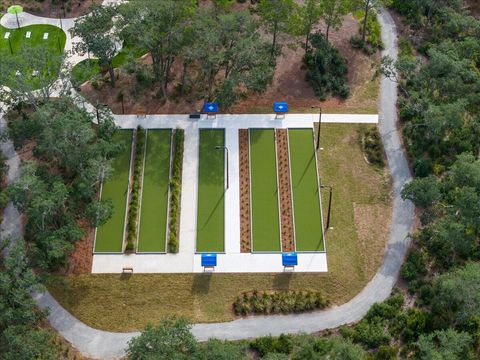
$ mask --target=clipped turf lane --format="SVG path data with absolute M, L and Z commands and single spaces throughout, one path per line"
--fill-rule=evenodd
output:
M 197 216 L 197 231 L 196 252 L 224 252 L 224 209 L 225 173 L 225 153 L 224 149 L 215 149 L 216 146 L 225 146 L 225 134 L 224 129 L 200 129 L 199 148 L 198 189 Z
M 295 227 L 296 251 L 324 251 L 319 194 L 318 179 L 312 129 L 288 129 L 289 134 L 290 164 L 293 193 L 293 203 Z
M 172 129 L 163 129 L 161 130 L 148 130 L 147 135 L 145 164 L 143 180 L 140 224 L 138 246 L 138 252 L 165 252 L 166 247 L 168 204 L 171 145 Z
M 112 217 L 103 225 L 97 229 L 95 244 L 95 252 L 123 252 L 123 239 L 125 216 L 128 187 L 128 182 L 130 167 L 132 134 L 132 130 L 118 130 L 114 136 L 114 142 L 125 144 L 124 150 L 114 159 L 113 166 L 113 171 L 109 179 L 103 184 L 101 198 L 103 201 L 110 200 L 113 202 L 114 210 Z
M 249 129 L 250 157 L 250 173 L 251 203 L 252 215 L 251 213 L 252 245 L 253 251 L 266 252 L 277 251 L 281 251 L 278 194 L 275 137 L 274 129 Z

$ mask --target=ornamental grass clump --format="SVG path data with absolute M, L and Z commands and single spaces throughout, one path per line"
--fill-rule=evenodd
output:
M 178 251 L 178 235 L 180 216 L 181 187 L 182 181 L 183 156 L 184 148 L 184 129 L 176 129 L 174 133 L 172 172 L 170 183 L 170 200 L 169 223 L 168 252 L 177 253 Z
M 136 133 L 135 143 L 136 143 L 133 165 L 132 183 L 127 222 L 127 240 L 126 251 L 133 251 L 135 247 L 135 243 L 137 238 L 138 228 L 139 208 L 140 206 L 139 201 L 140 199 L 141 181 L 143 169 L 143 163 L 145 148 L 145 130 L 138 126 Z
M 262 314 L 297 313 L 318 309 L 322 309 L 328 306 L 329 302 L 324 298 L 320 292 L 306 291 L 260 291 L 255 290 L 250 293 L 244 293 L 236 298 L 233 307 L 236 315 Z

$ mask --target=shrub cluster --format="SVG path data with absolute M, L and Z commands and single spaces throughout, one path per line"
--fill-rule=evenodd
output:
M 365 155 L 368 161 L 372 164 L 384 167 L 384 151 L 380 134 L 376 126 L 362 131 L 361 137 L 362 135 L 362 147 Z
M 330 303 L 324 298 L 320 292 L 306 291 L 277 291 L 269 292 L 265 291 L 261 292 L 255 290 L 250 293 L 244 293 L 236 298 L 234 305 L 234 311 L 236 315 L 263 314 L 290 313 L 295 312 L 295 313 L 308 311 L 316 309 L 323 309 Z
M 345 61 L 336 48 L 332 46 L 322 34 L 318 33 L 312 36 L 311 41 L 313 48 L 308 50 L 304 57 L 304 63 L 307 69 L 306 75 L 306 81 L 310 83 L 315 93 L 321 100 L 325 100 L 329 94 L 343 98 L 348 98 L 350 90 L 347 84 L 347 75 L 348 69 Z
M 174 133 L 173 151 L 172 174 L 170 182 L 170 201 L 169 224 L 168 251 L 174 253 L 178 252 L 178 237 L 180 209 L 181 191 L 184 143 L 184 129 L 176 129 Z
M 133 162 L 132 186 L 128 211 L 127 234 L 127 243 L 126 250 L 132 251 L 134 249 L 137 236 L 137 230 L 139 211 L 139 205 L 141 181 L 143 166 L 143 162 L 145 147 L 145 130 L 139 127 L 138 126 L 136 133 L 136 139 L 135 156 Z

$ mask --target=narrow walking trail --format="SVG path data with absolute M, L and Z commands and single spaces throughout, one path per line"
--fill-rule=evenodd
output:
M 374 303 L 382 301 L 389 296 L 398 276 L 401 265 L 409 244 L 408 235 L 413 226 L 414 208 L 410 202 L 402 200 L 400 194 L 402 188 L 411 178 L 410 172 L 397 129 L 397 113 L 396 109 L 397 91 L 396 84 L 384 78 L 381 83 L 379 108 L 380 122 L 380 130 L 393 180 L 393 216 L 389 239 L 383 263 L 376 275 L 359 294 L 347 303 L 332 309 L 305 314 L 265 316 L 256 316 L 224 323 L 194 325 L 192 331 L 198 340 L 205 340 L 211 337 L 233 340 L 285 333 L 312 332 L 335 327 L 360 320 Z M 46 293 L 33 295 L 40 309 L 50 309 L 48 318 L 52 326 L 68 341 L 86 356 L 97 359 L 115 359 L 124 356 L 128 341 L 139 333 L 115 333 L 97 330 L 86 325 L 67 312 L 47 291 Z M 384 54 L 396 59 L 397 53 L 397 35 L 395 25 L 389 13 L 383 10 L 379 17 L 382 27 L 382 37 L 385 47 Z M 11 203 L 5 209 L 2 225 L 2 238 L 10 234 L 21 235 L 21 225 L 20 216 Z M 2 144 L 2 150 L 9 160 L 8 183 L 13 182 L 18 176 L 18 157 L 11 142 L 7 141 Z M 1 128 L 6 127 L 0 111 Z

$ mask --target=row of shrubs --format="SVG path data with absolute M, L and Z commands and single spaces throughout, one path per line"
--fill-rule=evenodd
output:
M 377 127 L 372 127 L 361 132 L 361 137 L 362 147 L 365 155 L 369 163 L 382 167 L 385 165 L 384 158 L 384 151 L 382 142 L 380 134 Z
M 182 180 L 183 155 L 184 149 L 184 129 L 176 129 L 174 132 L 173 150 L 172 171 L 170 183 L 170 200 L 169 223 L 168 252 L 177 253 L 178 251 L 178 236 L 180 217 L 181 188 Z
M 135 243 L 137 238 L 139 209 L 139 205 L 141 181 L 143 166 L 143 162 L 145 147 L 145 139 L 146 135 L 145 130 L 138 126 L 136 133 L 135 145 L 136 143 L 133 167 L 132 183 L 130 199 L 128 211 L 127 228 L 127 240 L 126 251 L 133 251 L 135 247 Z
M 316 309 L 322 309 L 328 306 L 329 302 L 324 298 L 320 292 L 306 291 L 264 291 L 260 292 L 256 290 L 250 293 L 244 293 L 236 298 L 233 307 L 236 315 L 262 314 L 295 313 L 310 311 Z

